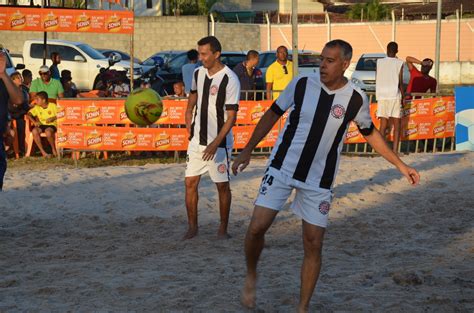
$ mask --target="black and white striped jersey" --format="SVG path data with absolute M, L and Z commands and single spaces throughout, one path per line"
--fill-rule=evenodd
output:
M 210 77 L 207 69 L 201 66 L 194 71 L 191 90 L 191 93 L 197 93 L 197 103 L 194 114 L 191 129 L 190 144 L 206 146 L 212 142 L 216 137 L 227 119 L 227 110 L 238 110 L 238 106 L 240 94 L 240 83 L 238 78 L 234 72 L 226 66 L 221 70 Z M 233 145 L 233 138 L 232 131 L 230 131 L 223 142 L 218 147 L 231 148 Z
M 338 168 L 340 154 L 347 129 L 350 121 L 354 120 L 364 136 L 372 133 L 373 126 L 369 110 L 369 104 L 366 94 L 349 82 L 340 89 L 331 91 L 320 81 L 319 74 L 309 76 L 300 76 L 293 79 L 284 91 L 271 107 L 274 112 L 281 115 L 290 108 L 289 115 L 271 154 L 269 165 L 295 180 L 303 182 L 315 188 L 331 189 Z

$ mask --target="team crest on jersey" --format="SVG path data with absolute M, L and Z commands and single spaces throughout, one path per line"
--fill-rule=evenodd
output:
M 210 93 L 213 97 L 214 96 L 217 94 L 218 90 L 218 86 L 216 85 L 212 85 L 210 88 Z
M 339 104 L 336 104 L 331 107 L 331 114 L 334 118 L 339 119 L 343 118 L 345 114 L 345 110 L 343 106 Z
M 226 169 L 226 165 L 224 164 L 220 164 L 218 167 L 218 172 L 222 174 L 225 173 Z
M 322 201 L 319 206 L 319 210 L 321 214 L 326 215 L 327 215 L 330 209 L 330 203 L 327 201 Z

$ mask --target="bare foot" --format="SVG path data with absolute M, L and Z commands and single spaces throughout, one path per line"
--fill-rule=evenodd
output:
M 44 158 L 48 159 L 52 157 L 51 154 L 45 153 L 43 155 Z
M 250 309 L 255 308 L 256 304 L 256 280 L 247 276 L 245 280 L 244 288 L 243 289 L 241 293 L 241 302 L 243 306 Z
M 186 240 L 190 239 L 194 237 L 198 234 L 198 228 L 188 228 L 188 230 L 184 235 L 182 239 L 182 240 Z
M 233 237 L 226 232 L 222 232 L 220 230 L 217 235 L 219 237 L 217 238 L 223 240 L 227 239 L 231 239 L 229 238 Z

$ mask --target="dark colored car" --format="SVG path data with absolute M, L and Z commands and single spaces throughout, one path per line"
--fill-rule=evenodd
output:
M 187 52 L 183 52 L 173 57 L 169 62 L 165 63 L 163 67 L 156 73 L 164 80 L 163 87 L 168 94 L 173 94 L 173 83 L 183 80 L 182 73 L 182 66 L 188 62 L 187 56 Z M 238 63 L 243 62 L 246 58 L 246 54 L 242 52 L 235 52 L 223 51 L 221 54 L 221 59 L 222 63 L 233 69 Z
M 122 58 L 122 60 L 126 61 L 130 61 L 130 55 L 126 53 L 119 50 L 109 49 L 95 49 L 97 50 L 103 54 L 104 56 L 108 58 L 110 55 L 110 54 L 115 52 L 116 53 L 120 54 Z M 134 58 L 134 63 L 140 64 L 142 61 L 139 59 L 135 57 Z

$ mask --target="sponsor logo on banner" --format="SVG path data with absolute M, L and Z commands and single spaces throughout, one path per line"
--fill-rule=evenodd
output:
M 336 104 L 331 107 L 331 114 L 334 118 L 339 119 L 343 118 L 345 114 L 345 109 L 342 105 L 338 104 Z
M 119 115 L 119 117 L 121 121 L 124 120 L 128 119 L 128 117 L 125 111 L 121 111 Z
M 433 106 L 433 114 L 436 116 L 442 115 L 442 114 L 446 113 L 446 104 L 444 100 L 442 99 L 440 99 L 434 103 Z
M 164 133 L 161 133 L 156 136 L 154 146 L 155 144 L 155 147 L 161 150 L 166 150 L 170 148 L 171 140 L 170 136 L 168 134 Z
M 92 130 L 86 137 L 86 146 L 90 148 L 98 148 L 98 147 L 102 146 L 103 141 L 102 136 L 97 130 Z
M 120 18 L 115 15 L 114 15 L 110 17 L 106 24 L 106 27 L 108 31 L 113 32 L 117 32 L 121 29 L 122 23 L 122 22 L 121 18 Z
M 65 111 L 64 107 L 60 106 L 57 106 L 57 112 L 56 116 L 58 121 L 59 121 L 65 118 Z
M 86 122 L 91 122 L 95 121 L 100 120 L 100 108 L 97 106 L 96 106 L 94 102 L 89 106 L 85 108 L 85 118 Z
M 61 145 L 67 142 L 67 138 L 68 140 L 67 134 L 63 134 L 65 133 L 60 129 L 58 129 L 57 134 L 57 144 L 60 145 Z
M 436 137 L 444 137 L 444 136 L 446 129 L 446 121 L 444 120 L 438 120 L 434 123 L 433 130 L 433 135 Z
M 330 203 L 327 201 L 322 201 L 319 205 L 319 210 L 321 214 L 326 215 L 329 213 L 330 207 Z
M 411 120 L 408 123 L 407 128 L 408 129 L 404 130 L 404 136 L 411 140 L 412 139 L 416 139 L 416 138 L 418 134 L 418 124 L 415 122 Z
M 164 107 L 161 115 L 158 121 L 158 123 L 165 123 L 169 121 L 169 109 L 166 107 Z
M 264 115 L 265 111 L 265 110 L 261 105 L 260 103 L 256 103 L 258 104 L 252 108 L 250 112 L 250 117 L 252 125 L 253 124 L 257 124 L 260 120 L 263 115 Z
M 91 18 L 84 13 L 77 17 L 76 22 L 76 29 L 79 31 L 85 31 L 89 30 L 91 25 Z
M 44 28 L 46 30 L 53 30 L 57 29 L 59 24 L 59 20 L 57 16 L 52 12 L 48 13 L 50 14 L 47 14 L 43 22 Z
M 26 25 L 26 16 L 19 11 L 13 13 L 10 20 L 10 25 L 12 29 L 21 29 L 25 27 Z
M 135 134 L 131 131 L 125 133 L 122 138 L 121 143 L 122 148 L 134 148 L 137 143 L 137 138 Z
M 416 114 L 417 112 L 417 106 L 415 102 L 406 102 L 403 106 L 402 113 L 402 117 L 404 117 L 412 115 L 412 116 Z

